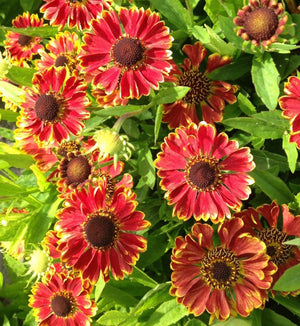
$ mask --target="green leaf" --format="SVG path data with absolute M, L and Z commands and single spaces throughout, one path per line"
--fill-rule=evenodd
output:
M 284 181 L 283 182 L 280 178 L 273 175 L 269 172 L 265 170 L 261 170 L 256 167 L 252 172 L 248 173 L 255 179 L 255 184 L 272 200 L 277 200 L 279 204 L 289 203 L 294 200 L 294 196 L 289 189 Z
M 252 318 L 230 317 L 229 319 L 225 321 L 220 321 L 216 320 L 210 325 L 213 326 L 254 326 L 252 322 Z
M 130 279 L 143 285 L 148 287 L 153 288 L 157 286 L 157 282 L 150 277 L 140 269 L 134 265 L 132 274 L 129 277 Z
M 105 282 L 102 274 L 100 274 L 99 278 L 96 284 L 95 285 L 95 301 L 97 302 L 99 299 L 106 284 Z
M 102 109 L 93 112 L 94 114 L 102 116 L 120 116 L 126 113 L 137 111 L 141 109 L 143 107 L 139 105 L 127 105 L 125 106 L 116 106 L 104 109 Z
M 126 119 L 122 125 L 122 128 L 129 137 L 132 138 L 139 139 L 140 135 L 140 133 L 139 128 L 136 122 L 132 119 Z
M 16 122 L 17 120 L 18 114 L 19 113 L 8 110 L 0 109 L 0 120 L 5 120 L 9 122 Z
M 273 310 L 268 308 L 264 308 L 262 312 L 262 319 L 263 325 L 269 326 L 267 325 L 278 326 L 298 326 L 295 324 L 287 318 L 277 313 Z
M 283 243 L 286 244 L 291 245 L 300 246 L 300 238 L 294 238 L 296 239 L 289 240 Z
M 284 273 L 278 280 L 273 287 L 274 290 L 279 291 L 295 291 L 300 289 L 300 280 L 299 276 L 300 270 L 300 263 L 296 265 L 291 267 L 284 272 Z
M 36 0 L 20 0 L 20 4 L 22 7 L 24 11 L 31 11 L 31 10 L 33 6 L 34 2 L 36 2 Z
M 170 284 L 166 283 L 162 283 L 157 285 L 143 296 L 137 305 L 132 312 L 132 314 L 137 315 L 141 315 L 142 312 L 149 309 L 152 309 L 157 306 L 169 300 L 170 300 L 171 297 L 169 293 Z
M 288 309 L 294 314 L 300 317 L 300 297 L 294 297 L 290 296 L 284 297 L 278 294 L 273 300 L 282 305 L 286 308 Z
M 147 322 L 141 323 L 141 326 L 167 326 L 172 325 L 179 321 L 181 319 L 189 314 L 187 309 L 182 305 L 177 303 L 176 299 L 172 299 L 161 304 L 152 314 Z
M 254 56 L 252 66 L 251 72 L 252 74 L 252 78 L 256 92 L 268 109 L 273 110 L 275 109 L 278 103 L 279 89 L 279 74 L 270 53 L 266 52 L 262 56 L 258 57 Z
M 243 47 L 244 40 L 236 34 L 235 29 L 238 27 L 233 23 L 233 19 L 231 15 L 231 17 L 226 17 L 222 15 L 221 14 L 218 18 L 219 22 L 220 22 L 220 26 L 226 38 L 232 43 L 239 49 L 242 49 Z
M 45 192 L 49 185 L 49 182 L 48 182 L 46 177 L 44 173 L 41 172 L 39 168 L 35 165 L 31 165 L 30 168 L 33 172 L 36 178 L 38 187 L 39 187 L 40 192 Z
M 182 98 L 187 94 L 190 89 L 190 87 L 180 86 L 176 86 L 174 87 L 170 87 L 160 90 L 157 94 L 153 99 L 153 102 L 156 104 L 161 104 L 172 103 Z
M 187 30 L 192 26 L 192 22 L 187 10 L 184 7 L 179 0 L 170 0 L 166 1 L 156 0 L 150 0 L 150 3 L 164 16 L 169 20 L 172 24 L 180 29 Z
M 294 173 L 296 169 L 297 160 L 298 158 L 298 154 L 297 147 L 295 143 L 290 143 L 289 140 L 289 134 L 287 133 L 286 132 L 283 136 L 283 140 L 282 145 L 285 152 L 287 156 L 289 167 L 292 173 Z
M 222 122 L 227 126 L 234 128 L 240 129 L 246 132 L 250 133 L 254 136 L 266 139 L 273 139 L 282 138 L 283 134 L 289 127 L 287 121 L 281 117 L 281 111 L 277 110 L 278 111 L 265 111 L 255 114 L 250 117 L 241 117 L 226 119 Z
M 138 156 L 138 172 L 141 177 L 139 181 L 139 186 L 143 185 L 141 184 L 146 184 L 149 188 L 153 189 L 154 185 L 155 185 L 156 175 L 151 151 L 145 146 L 139 151 Z
M 3 326 L 10 326 L 10 323 L 6 315 L 4 315 L 4 317 Z
M 5 154 L 7 155 L 0 154 L 0 159 L 7 162 L 12 167 L 23 169 L 25 169 L 32 165 L 34 162 L 33 158 L 29 155 L 23 154 Z
M 23 323 L 23 326 L 35 326 L 37 325 L 35 320 L 34 313 L 33 315 L 34 310 L 32 308 L 27 315 Z
M 291 44 L 287 44 L 274 42 L 269 46 L 269 50 L 273 51 L 277 51 L 279 53 L 290 53 L 291 50 L 299 49 L 300 47 L 300 46 Z
M 155 145 L 158 138 L 161 125 L 163 112 L 163 107 L 164 106 L 160 105 L 157 107 L 155 119 L 154 134 L 154 143 Z
M 26 92 L 22 89 L 12 84 L 5 81 L 0 81 L 0 93 L 17 106 L 24 101 Z
M 97 321 L 97 324 L 100 325 L 111 326 L 115 326 L 119 325 L 129 317 L 128 313 L 116 310 L 111 310 L 113 311 L 108 311 L 103 314 Z
M 192 29 L 192 33 L 195 38 L 200 41 L 204 44 L 205 44 L 209 43 L 210 39 L 207 30 L 203 27 L 198 25 L 194 25 Z
M 0 128 L 0 136 L 7 139 L 11 141 L 14 141 L 14 134 L 13 130 L 7 128 L 1 127 Z
M 299 67 L 300 63 L 300 55 L 286 55 L 275 53 L 274 52 L 273 57 L 273 58 L 281 78 L 281 80 L 285 80 L 289 75 Z
M 206 324 L 200 320 L 198 319 L 191 319 L 185 324 L 183 325 L 186 326 L 206 326 Z
M 256 111 L 255 107 L 251 102 L 244 94 L 240 93 L 239 93 L 237 97 L 238 104 L 241 111 L 247 115 L 251 115 L 256 113 Z
M 205 3 L 204 9 L 214 24 L 218 21 L 218 18 L 220 15 L 234 17 L 236 16 L 237 10 L 243 6 L 243 0 L 234 0 L 236 1 L 228 0 L 206 0 Z
M 6 33 L 7 31 L 11 31 L 20 34 L 30 36 L 45 38 L 54 37 L 58 32 L 58 28 L 56 27 L 51 26 L 33 27 L 20 28 L 12 27 L 5 27 L 1 26 L 0 29 L 1 29 Z
M 138 302 L 138 300 L 127 292 L 119 289 L 109 283 L 107 283 L 102 293 L 102 298 L 108 298 L 112 300 L 116 303 L 126 307 L 135 306 Z
M 34 75 L 37 71 L 35 69 L 22 67 L 14 66 L 12 66 L 6 76 L 9 79 L 16 84 L 23 86 L 26 86 L 31 87 L 32 85 L 32 79 Z
M 2 289 L 3 285 L 3 275 L 1 271 L 0 273 L 0 291 Z

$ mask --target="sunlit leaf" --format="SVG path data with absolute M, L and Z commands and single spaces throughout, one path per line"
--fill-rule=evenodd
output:
M 273 287 L 274 290 L 279 291 L 295 291 L 300 289 L 300 280 L 299 276 L 300 272 L 300 263 L 296 265 L 291 267 L 284 272 L 284 273 L 278 280 Z
M 288 133 L 285 133 L 283 136 L 283 140 L 282 145 L 285 152 L 287 156 L 289 167 L 292 173 L 294 173 L 296 169 L 296 167 L 298 156 L 298 151 L 295 143 L 293 143 L 289 142 L 289 137 Z

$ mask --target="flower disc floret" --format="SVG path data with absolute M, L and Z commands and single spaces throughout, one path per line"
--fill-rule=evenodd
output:
M 162 152 L 159 153 L 154 163 L 158 171 L 158 175 L 161 179 L 160 185 L 166 192 L 165 196 L 168 200 L 170 205 L 174 205 L 173 212 L 178 218 L 186 220 L 193 216 L 197 220 L 203 219 L 206 220 L 210 218 L 215 224 L 223 220 L 225 216 L 230 217 L 231 215 L 229 207 L 238 212 L 242 206 L 241 199 L 247 199 L 251 191 L 249 187 L 254 181 L 248 174 L 255 166 L 249 148 L 239 148 L 238 143 L 234 141 L 230 141 L 225 133 L 216 134 L 216 128 L 203 122 L 198 125 L 192 123 L 187 127 L 181 127 L 176 129 L 174 133 L 170 133 L 161 146 Z

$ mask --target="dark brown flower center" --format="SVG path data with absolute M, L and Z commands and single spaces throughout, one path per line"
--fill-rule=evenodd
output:
M 34 107 L 36 115 L 40 120 L 47 121 L 52 121 L 56 118 L 59 111 L 59 105 L 56 99 L 53 95 L 47 95 L 45 94 L 40 96 L 36 102 Z
M 116 62 L 117 63 L 124 67 L 130 68 L 132 69 L 143 59 L 144 55 L 144 49 L 140 41 L 137 39 L 126 37 L 117 41 L 113 47 L 112 52 L 113 57 Z
M 219 183 L 221 179 L 221 175 L 218 169 L 217 161 L 210 159 L 195 158 L 187 163 L 185 171 L 187 183 L 193 188 L 199 191 L 210 191 L 214 189 Z
M 201 269 L 202 275 L 207 284 L 217 289 L 225 289 L 232 285 L 239 277 L 240 264 L 238 258 L 230 250 L 222 248 L 216 248 L 208 252 L 206 257 L 201 261 Z
M 284 243 L 287 239 L 287 234 L 281 231 L 276 228 L 272 228 L 261 231 L 258 236 L 266 245 L 267 249 L 267 253 L 270 257 L 272 262 L 273 262 L 278 266 L 284 264 L 293 253 L 293 246 L 284 244 Z
M 18 43 L 22 46 L 26 46 L 30 44 L 32 39 L 32 37 L 26 35 L 20 34 L 18 39 Z
M 69 299 L 63 295 L 58 295 L 54 297 L 51 302 L 51 308 L 52 310 L 57 316 L 62 317 L 66 317 L 72 310 L 72 304 Z
M 59 56 L 58 56 L 55 61 L 55 66 L 58 67 L 67 65 L 68 61 L 68 59 L 63 55 Z
M 84 227 L 87 242 L 89 242 L 94 248 L 99 249 L 105 249 L 110 247 L 114 244 L 117 237 L 118 231 L 119 230 L 114 220 L 114 217 L 110 213 L 106 212 L 98 212 L 91 215 L 88 220 Z
M 78 184 L 83 182 L 88 179 L 91 173 L 91 167 L 87 159 L 83 156 L 73 157 L 67 164 L 66 172 L 67 180 L 68 184 L 78 185 Z
M 189 91 L 182 99 L 183 102 L 191 104 L 197 104 L 207 99 L 210 89 L 210 82 L 206 75 L 199 71 L 195 70 L 191 70 L 184 72 L 179 78 L 178 82 L 179 86 L 185 86 L 190 87 Z
M 267 8 L 257 8 L 245 16 L 244 29 L 251 39 L 258 41 L 268 40 L 274 35 L 278 26 L 278 17 L 275 12 L 271 9 Z

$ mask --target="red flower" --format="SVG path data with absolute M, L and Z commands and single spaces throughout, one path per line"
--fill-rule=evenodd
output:
M 39 51 L 41 59 L 36 61 L 36 64 L 39 70 L 43 70 L 52 66 L 58 67 L 63 66 L 67 66 L 71 72 L 74 70 L 80 71 L 79 67 L 79 63 L 78 56 L 80 49 L 80 45 L 77 33 L 70 33 L 68 30 L 63 32 L 59 33 L 53 38 L 52 38 L 46 46 L 47 52 L 43 50 Z
M 60 144 L 63 140 L 67 140 L 71 134 L 78 135 L 84 126 L 83 121 L 89 118 L 90 114 L 85 108 L 90 104 L 86 94 L 87 85 L 74 73 L 70 76 L 65 67 L 56 68 L 52 67 L 34 75 L 32 83 L 34 87 L 28 91 L 26 101 L 22 105 L 23 108 L 17 122 L 17 126 L 21 129 L 32 132 L 30 133 L 36 136 L 37 141 L 49 143 L 53 146 Z
M 45 283 L 40 282 L 35 284 L 32 289 L 32 295 L 30 295 L 29 306 L 33 308 L 35 317 L 40 326 L 61 326 L 90 325 L 91 319 L 95 314 L 97 308 L 95 302 L 90 299 L 89 295 L 84 288 L 82 279 L 79 277 L 73 277 L 62 271 L 55 273 L 48 273 Z
M 70 28 L 75 26 L 81 30 L 86 29 L 90 27 L 90 21 L 94 18 L 96 18 L 98 14 L 101 14 L 102 10 L 110 7 L 111 0 L 48 0 L 44 0 L 45 4 L 40 8 L 40 12 L 44 13 L 44 18 L 50 21 L 50 25 L 59 26 L 61 30 L 66 24 Z
M 196 316 L 201 315 L 206 309 L 211 315 L 211 321 L 215 318 L 225 320 L 230 316 L 237 313 L 245 317 L 255 308 L 261 307 L 267 298 L 266 294 L 272 282 L 272 275 L 276 270 L 276 266 L 269 261 L 269 257 L 266 253 L 266 248 L 263 242 L 247 233 L 241 232 L 243 225 L 242 219 L 232 219 L 221 224 L 218 230 L 220 245 L 215 247 L 213 240 L 214 231 L 210 225 L 197 223 L 192 227 L 191 233 L 184 238 L 180 236 L 176 238 L 171 260 L 172 276 L 171 274 L 172 285 L 170 293 L 177 297 L 177 301 L 187 307 L 189 311 Z
M 294 76 L 288 77 L 288 82 L 285 83 L 284 87 L 284 91 L 286 95 L 279 98 L 279 104 L 283 112 L 283 117 L 289 119 L 291 130 L 291 135 L 289 141 L 291 142 L 295 142 L 298 148 L 300 149 L 300 78 Z
M 9 31 L 6 35 L 6 40 L 4 40 L 4 45 L 6 49 L 14 60 L 19 61 L 23 59 L 31 60 L 33 56 L 38 53 L 38 50 L 43 48 L 40 37 L 33 37 L 14 32 Z M 24 12 L 23 14 L 16 17 L 12 22 L 13 26 L 17 28 L 38 27 L 44 26 L 43 19 L 41 19 L 35 14 L 31 14 L 28 12 Z
M 206 50 L 199 41 L 193 45 L 185 45 L 182 50 L 189 56 L 184 61 L 184 65 L 181 65 L 183 72 L 174 65 L 172 73 L 174 81 L 177 85 L 190 87 L 189 91 L 182 99 L 170 104 L 164 104 L 163 118 L 162 121 L 168 124 L 169 128 L 175 128 L 181 126 L 188 126 L 189 122 L 199 123 L 197 107 L 201 107 L 202 116 L 202 120 L 211 123 L 222 121 L 225 102 L 231 104 L 236 103 L 236 98 L 234 94 L 237 90 L 237 87 L 223 81 L 211 80 L 207 75 L 213 71 L 229 63 L 233 60 L 228 57 L 222 57 L 216 53 L 208 56 L 207 66 L 204 72 L 200 71 L 199 67 L 207 54 Z
M 160 19 L 158 13 L 152 13 L 149 8 L 148 10 L 134 8 L 130 9 L 121 8 L 118 16 L 115 11 L 104 11 L 102 20 L 92 20 L 92 32 L 87 32 L 84 37 L 83 54 L 81 57 L 83 68 L 89 73 L 96 74 L 94 80 L 94 84 L 101 87 L 108 95 L 119 89 L 121 98 L 139 98 L 143 95 L 149 95 L 151 88 L 157 90 L 160 82 L 164 82 L 164 76 L 170 71 L 171 67 L 169 60 L 172 52 L 168 50 L 171 46 L 172 38 L 169 33 L 169 30 Z
M 295 246 L 285 244 L 285 242 L 295 237 L 300 237 L 300 216 L 295 216 L 289 212 L 289 209 L 287 205 L 281 205 L 281 209 L 276 201 L 272 201 L 271 205 L 265 204 L 255 209 L 251 208 L 242 211 L 233 215 L 236 217 L 242 218 L 245 224 L 244 229 L 248 232 L 257 237 L 265 243 L 267 248 L 267 253 L 270 257 L 272 262 L 278 267 L 278 271 L 273 277 L 272 287 L 287 269 L 299 263 L 300 263 L 300 250 Z M 300 290 L 289 293 L 290 292 L 281 292 L 285 295 L 289 294 L 296 295 L 300 293 Z M 283 221 L 282 223 L 282 227 L 279 226 L 279 216 L 282 216 Z
M 88 279 L 93 283 L 97 282 L 100 272 L 103 276 L 105 281 L 109 281 L 109 270 L 115 279 L 123 278 L 125 274 L 130 274 L 132 271 L 132 267 L 139 258 L 139 253 L 146 250 L 146 238 L 131 232 L 146 229 L 150 223 L 144 219 L 144 213 L 135 210 L 137 204 L 134 193 L 128 189 L 123 187 L 118 187 L 113 194 L 109 203 L 106 199 L 107 191 L 105 182 L 100 179 L 97 184 L 90 184 L 87 188 L 83 188 L 80 192 L 76 190 L 71 194 L 70 198 L 65 201 L 64 208 L 59 211 L 57 216 L 59 220 L 56 225 L 56 229 L 60 238 L 58 250 L 62 252 L 62 261 L 69 267 L 82 272 L 83 278 Z
M 181 219 L 188 220 L 193 214 L 196 220 L 202 219 L 206 220 L 209 218 L 215 223 L 222 221 L 225 216 L 230 217 L 231 215 L 228 206 L 236 211 L 240 210 L 242 204 L 240 199 L 247 199 L 251 191 L 248 185 L 253 184 L 253 179 L 246 173 L 251 171 L 255 166 L 249 148 L 238 148 L 238 143 L 235 141 L 230 141 L 225 133 L 216 134 L 216 129 L 211 125 L 201 122 L 198 127 L 193 123 L 186 127 L 177 128 L 174 132 L 169 134 L 162 145 L 162 149 L 154 163 L 158 170 L 158 176 L 162 179 L 160 183 L 162 189 L 167 191 L 165 197 L 169 200 L 169 204 L 174 205 L 173 214 L 178 216 Z
M 276 42 L 279 36 L 282 32 L 288 19 L 288 15 L 283 15 L 284 9 L 282 4 L 272 0 L 253 0 L 249 0 L 249 4 L 238 11 L 237 16 L 233 21 L 238 27 L 237 35 L 242 37 L 246 41 L 251 41 L 252 45 L 267 47 L 272 43 Z

